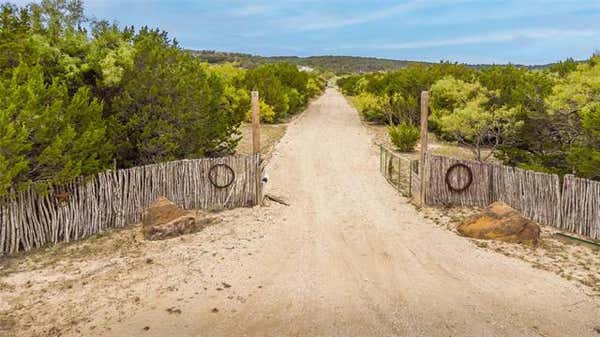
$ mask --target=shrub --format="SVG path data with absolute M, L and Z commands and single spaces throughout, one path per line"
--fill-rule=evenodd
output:
M 391 125 L 387 128 L 392 142 L 397 148 L 400 152 L 412 152 L 420 136 L 420 132 L 416 126 L 407 123 L 403 123 L 395 126 Z
M 369 122 L 380 123 L 384 123 L 386 119 L 385 113 L 381 103 L 381 99 L 376 96 L 372 94 L 366 93 L 362 93 L 354 98 L 355 105 L 361 114 L 364 119 Z
M 259 108 L 260 121 L 269 124 L 274 123 L 275 121 L 276 112 L 273 109 L 273 108 L 261 99 L 259 102 L 260 103 Z M 247 123 L 252 121 L 252 111 L 251 109 L 247 111 L 246 119 Z

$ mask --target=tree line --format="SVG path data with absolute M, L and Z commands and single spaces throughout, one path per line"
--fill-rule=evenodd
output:
M 489 153 L 506 164 L 544 172 L 563 174 L 572 173 L 585 178 L 600 179 L 600 76 L 600 55 L 595 55 L 580 63 L 569 59 L 542 69 L 533 69 L 512 65 L 501 65 L 476 68 L 467 65 L 444 62 L 432 65 L 412 65 L 394 72 L 347 76 L 338 80 L 338 85 L 346 95 L 354 96 L 359 110 L 365 119 L 374 123 L 417 126 L 420 122 L 419 99 L 421 91 L 431 91 L 429 127 L 439 138 L 464 144 L 472 150 L 478 160 L 486 160 Z
M 334 73 L 339 75 L 355 73 L 362 73 L 397 70 L 411 64 L 424 63 L 426 62 L 419 62 L 368 57 L 348 56 L 336 56 L 332 55 L 300 57 L 296 56 L 271 56 L 271 57 L 239 53 L 225 52 L 210 50 L 190 50 L 190 52 L 198 57 L 203 59 L 210 63 L 220 63 L 231 62 L 239 64 L 242 67 L 251 69 L 264 64 L 282 62 L 296 64 L 302 66 L 308 66 L 320 71 Z
M 309 100 L 323 91 L 324 83 L 317 76 L 301 72 L 292 64 L 269 64 L 250 70 L 241 69 L 231 64 L 211 65 L 183 50 L 173 38 L 160 29 L 123 27 L 104 21 L 92 21 L 85 17 L 82 0 L 44 0 L 39 3 L 21 7 L 10 4 L 0 5 L 0 196 L 12 189 L 25 187 L 33 182 L 62 183 L 82 175 L 90 175 L 109 168 L 123 168 L 170 160 L 231 154 L 239 141 L 239 126 L 247 118 L 250 107 L 250 90 L 261 90 L 264 121 L 275 122 L 301 110 Z

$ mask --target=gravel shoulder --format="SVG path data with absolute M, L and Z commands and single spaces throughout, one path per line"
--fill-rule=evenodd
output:
M 290 123 L 286 133 L 274 150 L 267 169 L 269 176 L 268 193 L 286 198 L 291 207 L 273 203 L 267 206 L 221 212 L 223 222 L 192 235 L 159 242 L 145 242 L 136 226 L 104 235 L 91 240 L 4 260 L 0 264 L 0 336 L 374 336 L 600 336 L 600 298 L 549 271 L 533 268 L 529 263 L 482 248 L 425 218 L 392 188 L 378 172 L 378 152 L 357 114 L 336 89 L 328 89 L 324 96 L 313 102 L 305 113 Z

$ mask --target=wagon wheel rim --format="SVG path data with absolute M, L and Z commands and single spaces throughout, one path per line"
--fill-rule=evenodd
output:
M 473 176 L 472 171 L 470 167 L 466 165 L 461 163 L 457 163 L 449 167 L 446 172 L 445 179 L 446 184 L 449 189 L 454 192 L 462 192 L 469 188 L 472 184 L 473 180 Z M 465 168 L 467 173 L 467 182 L 463 186 L 457 187 L 452 185 L 450 178 L 452 173 L 459 168 Z
M 236 176 L 234 170 L 228 165 L 223 163 L 219 163 L 214 165 L 209 169 L 208 176 L 210 183 L 215 187 L 220 189 L 229 187 L 235 180 Z M 224 184 L 219 184 L 216 177 L 217 169 L 219 168 L 221 167 L 225 168 L 229 173 L 230 171 L 230 179 Z

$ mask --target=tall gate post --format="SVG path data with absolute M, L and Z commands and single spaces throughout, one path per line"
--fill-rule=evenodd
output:
M 260 116 L 259 112 L 260 108 L 259 99 L 259 91 L 251 91 L 252 105 L 252 134 L 253 154 L 260 154 Z
M 262 161 L 260 157 L 260 114 L 259 91 L 252 91 L 251 94 L 252 125 L 252 138 L 253 154 L 259 156 L 259 169 L 257 173 L 258 185 L 258 204 L 262 206 L 263 205 L 264 181 L 263 182 L 264 171 L 263 173 L 264 167 Z
M 423 91 L 421 94 L 421 118 L 420 141 L 420 160 L 419 165 L 420 187 L 420 194 L 419 199 L 421 206 L 425 206 L 426 194 L 426 188 L 427 184 L 425 171 L 426 167 L 425 163 L 428 146 L 428 119 L 429 111 L 428 107 L 429 103 L 429 95 L 428 91 Z

